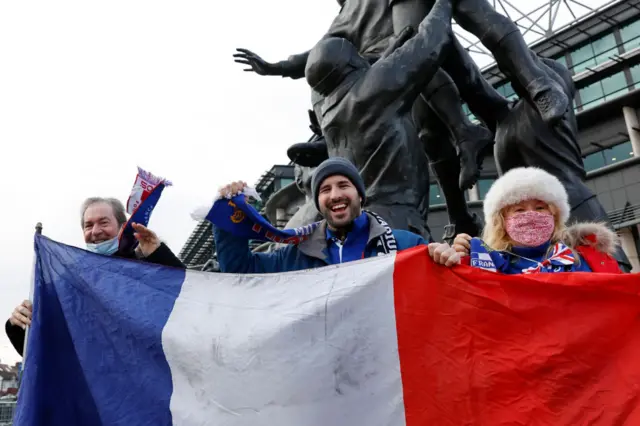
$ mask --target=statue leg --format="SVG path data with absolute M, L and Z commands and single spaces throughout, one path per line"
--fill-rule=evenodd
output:
M 482 42 L 493 54 L 499 66 L 509 77 L 517 92 L 521 92 L 518 86 L 526 93 L 517 93 L 521 96 L 527 96 L 535 105 L 544 120 L 549 123 L 555 122 L 563 116 L 569 107 L 569 100 L 561 87 L 546 74 L 537 57 L 532 56 L 521 33 L 513 22 L 508 18 L 496 12 L 487 0 L 460 0 L 456 3 L 455 18 L 459 25 L 479 38 Z
M 442 66 L 451 77 L 460 92 L 462 98 L 467 104 L 472 113 L 483 121 L 492 132 L 495 132 L 496 122 L 509 111 L 509 101 L 500 94 L 483 76 L 480 70 L 470 55 L 462 46 L 456 37 L 454 37 L 451 50 L 444 60 Z
M 463 190 L 469 189 L 476 183 L 481 171 L 484 154 L 493 144 L 493 133 L 483 126 L 471 122 L 462 109 L 460 95 L 456 86 L 446 72 L 440 70 L 434 76 L 423 92 L 422 96 L 444 125 L 448 131 L 450 138 L 454 143 L 459 163 L 460 172 L 458 182 L 459 188 Z
M 464 194 L 457 183 L 457 178 L 460 173 L 460 164 L 455 150 L 448 137 L 448 131 L 435 112 L 427 103 L 421 95 L 416 101 L 413 107 L 412 114 L 413 120 L 419 130 L 419 136 L 430 162 L 431 168 L 435 174 L 443 194 L 447 208 L 450 223 L 445 229 L 444 239 L 451 242 L 457 233 L 465 233 L 475 236 L 479 235 L 483 226 L 481 219 L 469 211 Z
M 493 143 L 493 133 L 481 125 L 472 123 L 463 111 L 459 92 L 453 81 L 444 70 L 439 68 L 423 92 L 424 97 L 446 127 L 458 151 L 460 164 L 459 185 L 461 189 L 469 189 L 475 184 L 479 176 L 484 151 Z M 428 14 L 431 3 L 424 0 L 396 0 L 391 2 L 394 29 L 397 35 L 408 26 L 417 28 L 424 17 Z

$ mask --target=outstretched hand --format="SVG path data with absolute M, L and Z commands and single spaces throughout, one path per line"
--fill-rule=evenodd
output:
M 139 243 L 139 248 L 143 256 L 147 257 L 157 250 L 161 244 L 160 240 L 155 233 L 143 225 L 136 223 L 131 223 L 134 230 L 134 236 Z
M 278 68 L 275 64 L 269 63 L 253 52 L 247 49 L 237 48 L 236 50 L 238 53 L 233 54 L 234 62 L 250 66 L 244 69 L 245 72 L 254 72 L 260 75 L 279 75 Z

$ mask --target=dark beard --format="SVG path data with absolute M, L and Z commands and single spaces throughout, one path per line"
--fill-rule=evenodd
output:
M 361 214 L 360 207 L 349 202 L 347 209 L 351 218 L 350 222 L 347 224 L 342 226 L 338 226 L 333 223 L 330 218 L 330 214 L 323 214 L 324 217 L 330 229 L 343 241 L 346 236 L 353 228 L 353 223 L 356 218 Z

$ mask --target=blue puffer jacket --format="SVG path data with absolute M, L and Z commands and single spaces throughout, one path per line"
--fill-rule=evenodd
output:
M 326 222 L 323 221 L 308 239 L 298 245 L 289 245 L 270 253 L 252 253 L 249 247 L 247 239 L 237 237 L 214 226 L 214 236 L 221 272 L 230 273 L 273 273 L 294 271 L 322 267 L 330 264 L 327 248 L 326 233 Z M 404 230 L 393 230 L 399 251 L 427 243 L 421 236 Z M 369 236 L 364 255 L 365 258 L 376 256 L 377 252 L 375 248 L 376 237 L 383 235 L 386 229 L 370 217 L 369 224 Z

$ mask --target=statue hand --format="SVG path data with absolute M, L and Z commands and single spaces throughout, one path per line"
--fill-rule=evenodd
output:
M 249 68 L 245 68 L 244 71 L 249 72 L 254 72 L 260 75 L 280 75 L 279 67 L 266 61 L 256 54 L 247 49 L 237 48 L 237 53 L 233 55 L 235 62 L 249 66 Z

